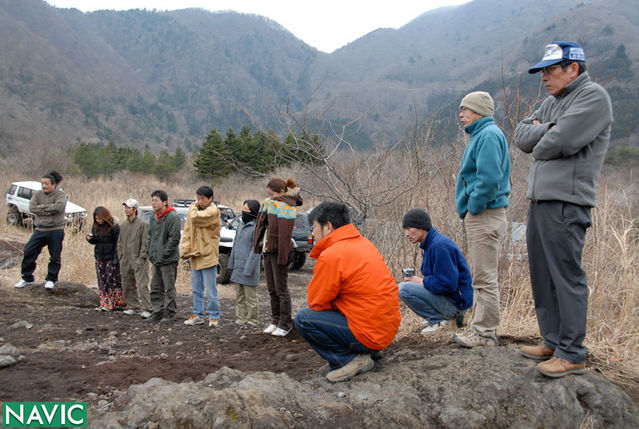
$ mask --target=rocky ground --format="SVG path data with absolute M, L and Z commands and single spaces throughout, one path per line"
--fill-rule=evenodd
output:
M 0 290 L 0 401 L 86 401 L 89 405 L 89 427 L 323 427 L 339 425 L 349 427 L 532 427 L 639 427 L 639 410 L 629 395 L 594 370 L 583 376 L 551 380 L 535 373 L 534 363 L 519 356 L 516 344 L 534 340 L 501 337 L 502 348 L 463 350 L 450 342 L 450 331 L 430 340 L 416 333 L 399 339 L 388 348 L 375 370 L 346 383 L 331 385 L 317 369 L 324 364 L 294 331 L 285 338 L 278 338 L 234 326 L 233 287 L 220 285 L 222 315 L 220 328 L 212 329 L 202 325 L 189 328 L 180 322 L 188 316 L 191 305 L 190 293 L 178 294 L 178 322 L 170 325 L 146 324 L 143 319 L 118 312 L 97 312 L 97 291 L 80 284 L 60 282 L 51 293 L 37 283 L 20 290 L 13 289 L 13 284 L 3 279 Z M 289 277 L 294 309 L 305 305 L 305 286 L 311 274 L 311 264 Z M 21 244 L 0 239 L 0 267 L 7 271 L 19 261 Z M 264 285 L 260 286 L 261 319 L 266 325 L 268 299 Z M 636 390 L 625 388 L 636 399 Z

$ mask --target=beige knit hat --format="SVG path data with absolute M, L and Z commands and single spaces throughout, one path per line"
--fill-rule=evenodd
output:
M 492 98 L 489 93 L 480 91 L 472 92 L 466 95 L 462 100 L 460 104 L 460 109 L 465 107 L 482 116 L 492 116 L 494 113 L 494 103 Z

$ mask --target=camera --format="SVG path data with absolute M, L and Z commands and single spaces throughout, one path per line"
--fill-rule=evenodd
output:
M 415 268 L 403 268 L 402 271 L 403 277 L 411 277 L 415 275 Z

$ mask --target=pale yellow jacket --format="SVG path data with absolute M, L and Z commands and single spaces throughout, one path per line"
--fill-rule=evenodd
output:
M 182 258 L 191 258 L 191 269 L 198 270 L 209 268 L 218 265 L 220 234 L 220 213 L 216 205 L 212 202 L 209 206 L 204 209 L 200 209 L 196 201 L 189 206 L 188 216 L 184 226 L 182 238 Z

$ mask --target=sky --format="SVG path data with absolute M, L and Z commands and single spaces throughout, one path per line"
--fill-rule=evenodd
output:
M 224 11 L 233 10 L 239 12 L 261 15 L 274 20 L 307 44 L 320 50 L 329 53 L 379 28 L 399 28 L 425 12 L 439 7 L 466 3 L 470 0 L 295 0 L 45 0 L 51 5 L 61 8 L 75 8 L 85 12 L 105 9 L 116 10 L 142 9 L 153 10 L 174 10 L 195 7 L 215 11 Z

